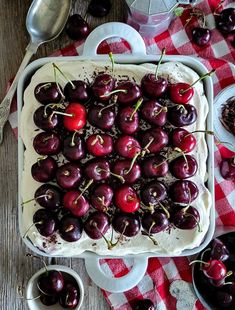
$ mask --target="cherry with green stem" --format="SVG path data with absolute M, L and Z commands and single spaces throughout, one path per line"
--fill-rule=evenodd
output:
M 164 78 L 159 76 L 158 74 L 159 70 L 162 60 L 166 53 L 166 48 L 163 48 L 161 54 L 158 64 L 156 68 L 155 74 L 147 74 L 142 78 L 141 83 L 141 87 L 145 96 L 146 96 L 151 99 L 156 99 L 163 96 L 165 93 L 168 87 L 168 81 Z
M 214 69 L 200 77 L 195 81 L 191 84 L 185 83 L 179 82 L 181 83 L 175 83 L 170 85 L 169 90 L 170 98 L 174 103 L 179 104 L 187 104 L 193 96 L 194 94 L 194 90 L 193 86 L 200 81 L 201 81 L 207 77 L 209 77 L 213 74 L 215 73 L 215 69 Z

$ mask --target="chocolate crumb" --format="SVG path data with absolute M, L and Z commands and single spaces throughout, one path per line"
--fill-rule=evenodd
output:
M 233 97 L 226 101 L 222 108 L 221 117 L 220 121 L 225 128 L 227 130 L 232 134 L 235 136 L 235 97 Z

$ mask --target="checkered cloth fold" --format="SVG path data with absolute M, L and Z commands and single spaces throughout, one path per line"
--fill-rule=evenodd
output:
M 205 14 L 208 28 L 212 30 L 212 38 L 210 44 L 205 47 L 199 47 L 192 43 L 191 38 L 192 27 L 198 23 L 194 19 L 191 24 L 184 28 L 185 23 L 189 16 L 189 10 L 186 9 L 181 17 L 175 18 L 168 30 L 152 39 L 145 40 L 148 54 L 159 54 L 164 46 L 167 50 L 167 54 L 174 55 L 193 55 L 200 58 L 201 60 L 209 70 L 215 68 L 216 72 L 213 78 L 215 96 L 222 89 L 229 85 L 235 83 L 235 49 L 230 42 L 233 38 L 223 36 L 215 27 L 215 23 L 213 13 L 219 1 L 217 0 L 200 0 L 197 5 Z M 119 310 L 127 310 L 131 309 L 132 301 L 137 298 L 149 298 L 156 302 L 158 310 L 172 310 L 176 309 L 176 299 L 172 297 L 169 291 L 169 287 L 172 282 L 177 279 L 182 279 L 190 284 L 192 282 L 191 269 L 188 264 L 188 259 L 184 257 L 180 258 L 150 258 L 145 276 L 139 284 L 129 291 L 123 293 L 115 294 L 103 291 L 104 296 L 112 309 Z M 235 225 L 235 184 L 222 178 L 219 171 L 219 165 L 221 161 L 221 154 L 225 157 L 233 155 L 221 145 L 219 147 L 215 146 L 215 177 L 216 225 Z M 106 259 L 101 262 L 103 269 L 111 276 L 120 277 L 126 274 L 131 267 L 131 261 L 126 259 L 118 259 L 110 260 Z M 110 50 L 114 53 L 131 53 L 129 44 L 120 38 L 112 38 L 102 43 L 98 49 L 98 53 L 107 54 Z M 81 54 L 83 42 L 77 42 L 65 48 L 54 53 L 53 56 L 73 56 Z M 14 99 L 12 105 L 9 121 L 16 135 L 17 133 L 17 112 L 16 99 Z M 235 7 L 235 2 L 229 0 L 224 2 L 225 7 Z M 195 305 L 194 309 L 205 309 L 198 300 Z M 190 309 L 179 309 L 180 310 L 192 310 Z

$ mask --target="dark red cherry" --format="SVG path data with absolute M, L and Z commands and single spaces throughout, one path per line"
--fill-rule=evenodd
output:
M 167 134 L 162 128 L 158 127 L 156 128 L 152 128 L 142 133 L 142 137 L 141 141 L 142 147 L 145 147 L 148 143 L 149 145 L 147 149 L 148 149 L 150 153 L 157 153 L 161 151 L 168 143 L 168 136 Z
M 125 183 L 130 184 L 135 183 L 141 176 L 141 170 L 140 166 L 136 163 L 134 163 L 132 169 L 130 170 L 131 165 L 131 161 L 129 160 L 117 160 L 114 164 L 112 171 L 114 173 L 123 177 L 125 181 Z
M 107 15 L 110 11 L 111 7 L 111 3 L 110 0 L 91 0 L 88 7 L 88 13 L 95 17 L 103 17 Z
M 63 207 L 68 210 L 75 216 L 77 217 L 81 217 L 85 215 L 88 211 L 90 207 L 90 206 L 87 200 L 82 194 L 80 191 L 76 190 L 73 190 L 66 192 L 63 198 Z
M 111 97 L 111 95 L 107 95 L 111 92 L 112 92 L 115 87 L 115 80 L 111 75 L 107 74 L 103 73 L 105 74 L 101 74 L 97 75 L 94 81 L 92 87 L 93 96 L 101 102 L 109 101 L 109 100 Z
M 68 102 L 75 102 L 86 103 L 90 100 L 91 96 L 91 92 L 90 88 L 86 82 L 79 80 L 71 80 L 73 81 L 69 82 L 65 85 L 64 92 L 65 97 Z
M 200 46 L 204 46 L 208 44 L 210 42 L 212 33 L 210 29 L 206 28 L 198 27 L 196 27 L 192 29 L 192 40 L 196 45 Z
M 110 227 L 110 223 L 108 215 L 102 212 L 97 211 L 93 213 L 92 213 L 85 222 L 84 225 L 84 229 L 88 236 L 92 239 L 101 239 L 103 234 L 104 236 Z
M 51 157 L 41 157 L 43 158 L 38 158 L 37 162 L 32 165 L 31 170 L 32 177 L 38 182 L 42 182 L 43 183 L 48 182 L 54 179 L 55 177 L 56 171 L 58 167 L 57 163 L 55 159 Z
M 115 192 L 115 197 L 114 195 L 115 200 L 115 204 L 118 208 L 124 212 L 129 213 L 130 213 L 134 212 L 138 210 L 140 206 L 140 200 L 136 192 L 132 187 L 124 185 L 124 186 L 119 187 Z
M 198 226 L 200 219 L 200 215 L 196 208 L 191 206 L 179 210 L 173 213 L 171 220 L 172 222 L 177 228 L 185 230 L 189 230 L 193 229 L 197 226 Z
M 233 305 L 234 301 L 234 297 L 233 295 L 228 293 L 224 291 L 218 291 L 218 293 L 217 291 L 215 295 L 216 301 L 218 306 L 225 309 L 228 308 Z
M 176 203 L 184 204 L 188 204 L 196 199 L 198 195 L 199 191 L 197 185 L 193 182 L 189 180 L 176 180 L 171 186 L 169 190 L 169 195 L 173 202 Z
M 223 158 L 220 164 L 220 172 L 223 178 L 227 180 L 234 180 L 235 182 L 235 158 Z
M 81 178 L 81 171 L 80 166 L 76 163 L 71 163 L 71 162 L 63 165 L 58 168 L 56 174 L 56 180 L 58 185 L 63 188 L 66 189 L 76 188 L 80 184 Z
M 62 193 L 60 189 L 58 187 L 51 184 L 42 184 L 35 192 L 34 197 L 38 204 L 43 207 L 49 210 L 54 211 L 58 209 L 61 205 L 62 197 Z
M 108 179 L 110 176 L 110 167 L 108 161 L 107 161 L 103 159 L 93 159 L 95 160 L 91 160 L 86 163 L 85 169 L 84 171 L 87 178 L 95 181 L 99 181 Z
M 142 93 L 140 88 L 136 83 L 129 81 L 124 82 L 120 83 L 116 89 L 117 90 L 122 90 L 126 91 L 124 92 L 117 93 L 118 99 L 118 103 L 125 105 L 131 105 L 137 103 L 138 99 L 142 96 Z
M 170 224 L 166 213 L 163 211 L 158 210 L 153 213 L 149 213 L 151 212 L 145 214 L 142 219 L 142 225 L 146 232 L 150 234 L 153 234 L 158 233 L 165 230 L 169 227 L 169 223 Z
M 166 188 L 164 184 L 158 181 L 151 181 L 151 182 L 146 184 L 140 191 L 141 197 L 142 202 L 147 206 L 151 205 L 155 205 L 166 198 L 167 194 L 167 192 Z
M 64 279 L 63 275 L 60 271 L 54 270 L 48 270 L 46 271 L 38 277 L 37 284 L 38 289 L 44 294 L 49 295 L 54 295 L 59 293 L 62 292 L 62 291 L 64 287 Z
M 60 125 L 60 122 L 61 118 L 56 114 L 52 114 L 53 112 L 54 111 L 50 108 L 48 107 L 45 111 L 45 107 L 44 106 L 40 106 L 34 113 L 33 117 L 35 125 L 39 128 L 45 131 L 50 131 L 56 128 Z
M 129 106 L 120 110 L 117 116 L 117 124 L 119 128 L 122 133 L 130 135 L 135 133 L 138 129 L 139 125 L 139 117 L 137 112 L 135 112 L 133 107 L 129 107 Z
M 33 222 L 39 233 L 43 236 L 48 237 L 54 234 L 57 228 L 57 223 L 58 221 L 55 215 L 55 214 L 48 210 L 44 209 L 40 209 L 36 211 L 33 216 Z
M 59 229 L 59 233 L 62 239 L 66 240 L 64 241 L 73 242 L 78 241 L 81 237 L 83 228 L 82 223 L 80 219 L 71 215 L 66 215 L 60 220 Z
M 43 304 L 47 306 L 49 306 L 53 305 L 57 303 L 59 298 L 57 295 L 52 295 L 48 296 L 50 295 L 41 294 L 40 296 L 40 300 L 42 303 Z
M 87 115 L 85 107 L 83 105 L 79 103 L 71 103 L 66 107 L 65 112 L 67 114 L 71 116 L 64 116 L 63 121 L 64 127 L 69 131 L 78 131 L 83 128 L 86 124 L 86 121 Z
M 178 157 L 175 159 L 170 163 L 170 170 L 174 177 L 178 178 L 179 179 L 185 179 L 191 177 L 196 174 L 196 173 L 198 169 L 198 165 L 196 160 L 193 156 L 189 155 L 185 155 L 185 157 L 182 156 Z
M 187 104 L 193 96 L 194 95 L 194 91 L 193 87 L 190 87 L 190 84 L 186 83 L 174 83 L 176 84 L 171 84 L 169 88 L 170 99 L 175 103 L 178 104 Z
M 171 133 L 171 141 L 173 146 L 176 147 L 180 148 L 184 153 L 188 153 L 192 151 L 195 148 L 197 141 L 194 135 L 186 130 L 182 128 L 175 128 Z
M 42 132 L 38 134 L 37 134 L 34 139 L 33 142 L 33 146 L 36 152 L 41 155 L 56 155 L 60 153 L 61 149 L 61 142 L 60 138 L 57 134 L 48 132 Z
M 92 192 L 90 196 L 92 206 L 98 210 L 101 211 L 107 211 L 107 210 L 111 204 L 112 203 L 113 195 L 114 194 L 112 189 L 109 185 L 105 184 L 98 184 Z
M 86 154 L 85 145 L 83 138 L 78 134 L 74 134 L 70 133 L 63 141 L 63 145 L 62 152 L 65 158 L 69 160 L 70 161 L 77 161 L 85 157 Z
M 41 83 L 36 86 L 34 92 L 35 97 L 40 103 L 45 105 L 48 104 L 53 103 L 57 103 L 61 101 L 61 94 L 56 83 L 54 82 L 44 82 L 46 83 Z
M 70 309 L 74 309 L 77 307 L 79 300 L 80 296 L 80 292 L 77 286 L 73 283 L 67 282 L 66 284 L 65 282 L 64 288 L 62 292 L 59 297 L 59 303 L 63 308 Z
M 147 74 L 142 78 L 141 83 L 141 87 L 145 96 L 151 99 L 156 99 L 164 95 L 168 87 L 168 83 L 166 79 L 162 77 L 156 77 L 156 75 L 154 74 Z
M 155 308 L 153 302 L 149 299 L 141 299 L 143 300 L 138 300 L 135 302 L 133 307 L 132 310 L 154 310 Z
M 89 109 L 88 116 L 88 120 L 90 124 L 96 127 L 104 130 L 108 130 L 111 129 L 114 123 L 115 119 L 115 114 L 114 110 L 110 107 L 111 108 L 106 108 L 105 106 L 101 105 L 94 105 Z
M 86 141 L 86 145 L 88 152 L 94 156 L 105 156 L 110 154 L 113 150 L 113 140 L 111 136 L 107 134 L 102 134 L 98 135 L 94 134 L 88 137 Z
M 90 28 L 87 22 L 78 14 L 75 14 L 69 17 L 66 25 L 65 30 L 68 36 L 73 40 L 82 40 L 86 38 L 89 34 L 90 32 Z
M 139 232 L 141 227 L 140 220 L 138 215 L 133 213 L 117 213 L 114 217 L 112 223 L 112 225 L 115 231 L 128 237 L 132 237 L 136 236 Z
M 211 246 L 210 258 L 213 259 L 219 260 L 221 261 L 225 261 L 229 259 L 229 256 L 230 254 L 227 248 L 223 242 L 217 238 L 213 239 Z
M 176 127 L 181 127 L 190 125 L 194 123 L 197 119 L 197 111 L 195 107 L 192 105 L 188 104 L 183 106 L 181 105 L 177 105 L 173 107 L 168 110 L 168 119 L 171 124 Z
M 153 125 L 160 126 L 160 127 L 165 125 L 167 118 L 167 108 L 163 106 L 156 100 L 147 100 L 149 101 L 145 101 L 142 106 L 141 113 L 142 117 L 148 122 Z
M 123 135 L 118 138 L 115 143 L 115 149 L 118 154 L 123 157 L 131 159 L 138 153 L 142 150 L 141 149 L 139 142 L 133 137 L 128 135 Z
M 168 164 L 166 159 L 164 156 L 157 154 L 159 155 L 149 157 L 144 159 L 141 166 L 142 168 L 143 174 L 147 177 L 153 178 L 154 177 L 162 177 L 166 175 L 168 171 Z
M 216 23 L 216 27 L 224 34 L 235 33 L 235 8 L 231 7 L 229 8 L 227 8 L 221 11 L 220 14 L 215 16 Z

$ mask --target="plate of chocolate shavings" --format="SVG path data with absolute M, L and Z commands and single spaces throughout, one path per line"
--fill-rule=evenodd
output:
M 214 103 L 214 130 L 216 138 L 218 139 L 220 143 L 224 144 L 226 148 L 230 149 L 231 151 L 235 152 L 235 86 L 234 84 L 228 87 L 227 87 L 220 92 L 216 97 Z

